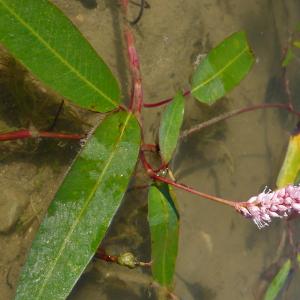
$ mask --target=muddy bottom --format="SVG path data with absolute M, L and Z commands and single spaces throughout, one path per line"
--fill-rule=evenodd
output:
M 175 95 L 178 89 L 187 89 L 197 62 L 213 47 L 233 32 L 245 30 L 257 59 L 251 72 L 238 87 L 217 105 L 208 108 L 187 97 L 183 130 L 226 111 L 255 104 L 288 101 L 282 85 L 281 51 L 288 43 L 289 34 L 300 21 L 300 3 L 295 0 L 284 1 L 206 0 L 175 0 L 169 1 L 149 0 L 150 9 L 145 9 L 142 19 L 134 28 L 137 49 L 140 57 L 146 102 L 153 102 Z M 175 281 L 175 294 L 181 299 L 229 300 L 236 299 L 260 299 L 263 290 L 270 277 L 267 272 L 270 266 L 289 252 L 284 222 L 274 221 L 269 228 L 258 230 L 253 223 L 242 218 L 235 211 L 177 190 L 181 218 L 180 244 Z M 171 166 L 177 180 L 204 192 L 230 199 L 244 201 L 267 186 L 275 189 L 275 181 L 283 159 L 290 132 L 298 121 L 286 112 L 275 110 L 261 110 L 241 115 L 194 134 L 181 142 Z M 0 162 L 0 299 L 13 299 L 19 273 L 35 233 L 69 166 L 81 146 L 76 142 L 34 140 L 1 143 Z M 127 102 L 130 83 L 123 51 L 122 32 L 120 26 L 120 11 L 116 0 L 83 0 L 79 1 L 53 0 L 76 25 L 108 65 L 119 80 L 125 102 Z M 0 95 L 1 99 L 0 118 L 0 131 L 10 130 L 32 126 L 43 130 L 50 125 L 62 99 L 42 86 L 21 69 L 10 66 L 0 70 Z M 93 261 L 88 267 L 69 298 L 73 300 L 88 299 L 157 299 L 156 290 L 151 286 L 150 270 L 130 270 L 100 261 Z M 144 261 L 150 261 L 149 231 L 147 225 L 146 192 L 129 192 L 104 244 L 110 254 L 131 251 Z M 78 109 L 67 103 L 55 126 L 56 131 L 86 132 L 100 122 L 101 116 Z M 143 111 L 146 142 L 155 143 L 161 109 Z M 293 99 L 300 97 L 299 85 L 300 73 L 297 64 L 291 64 L 287 71 Z M 299 298 L 300 292 L 297 272 L 283 299 L 295 300 Z M 130 5 L 130 14 L 134 18 L 139 9 L 134 5 Z M 297 221 L 291 223 L 294 231 L 298 234 Z

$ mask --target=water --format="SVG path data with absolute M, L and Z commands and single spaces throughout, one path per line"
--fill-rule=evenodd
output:
M 231 33 L 240 30 L 246 31 L 258 61 L 242 84 L 227 96 L 225 100 L 209 110 L 191 98 L 187 98 L 184 129 L 217 115 L 221 112 L 260 103 L 285 102 L 286 96 L 282 91 L 280 80 L 281 72 L 280 63 L 281 49 L 286 45 L 289 33 L 300 20 L 300 4 L 295 1 L 189 0 L 176 0 L 168 1 L 150 0 L 151 8 L 145 10 L 143 18 L 135 30 L 136 44 L 141 62 L 146 102 L 153 102 L 176 94 L 179 88 L 187 89 L 197 60 Z M 273 222 L 270 228 L 259 231 L 253 223 L 244 219 L 231 209 L 223 207 L 197 197 L 178 191 L 181 218 L 180 245 L 175 282 L 175 293 L 181 299 L 258 299 L 265 282 L 261 277 L 271 264 L 284 254 L 280 244 L 284 230 L 283 222 Z M 172 166 L 178 180 L 205 192 L 231 199 L 242 201 L 259 192 L 267 185 L 273 188 L 284 154 L 290 131 L 295 126 L 296 120 L 284 112 L 269 110 L 244 114 L 192 135 L 180 144 Z M 58 142 L 51 142 L 44 145 L 26 144 L 26 148 L 19 146 L 14 155 L 3 158 L 1 172 L 1 184 L 10 193 L 19 188 L 26 197 L 25 203 L 34 203 L 34 209 L 29 204 L 22 217 L 31 216 L 34 211 L 44 211 L 51 200 L 76 149 L 71 145 L 57 147 Z M 115 1 L 80 1 L 52 0 L 70 17 L 100 54 L 120 80 L 123 94 L 127 95 L 129 84 L 122 47 L 118 8 Z M 102 262 L 98 262 L 91 265 L 77 285 L 69 299 L 156 299 L 155 293 L 151 292 L 149 270 L 128 270 Z M 149 234 L 146 221 L 145 193 L 131 193 L 127 196 L 123 211 L 116 220 L 105 243 L 107 249 L 112 252 L 133 251 L 143 260 L 149 259 Z M 11 299 L 19 269 L 38 223 L 33 221 L 32 229 L 22 232 L 13 230 L 0 237 L 2 270 L 0 290 L 5 299 Z M 144 121 L 147 142 L 154 142 L 161 110 L 154 109 L 150 112 L 145 110 Z M 296 64 L 292 64 L 288 70 L 294 100 L 299 94 L 299 72 Z M 70 125 L 75 131 L 88 128 L 78 128 L 75 115 L 71 114 L 61 120 L 60 129 Z M 293 282 L 285 299 L 298 300 L 300 292 L 298 285 Z M 79 112 L 79 118 L 95 124 L 97 117 Z M 41 125 L 38 117 L 33 117 L 37 126 Z M 17 121 L 8 126 L 20 126 Z M 137 12 L 132 6 L 132 17 Z M 51 104 L 56 101 L 49 96 Z M 14 178 L 20 179 L 16 184 Z

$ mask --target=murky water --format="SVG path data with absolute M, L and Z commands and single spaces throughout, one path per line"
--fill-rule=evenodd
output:
M 145 101 L 152 102 L 174 95 L 179 88 L 187 88 L 198 58 L 231 33 L 242 29 L 246 31 L 258 61 L 249 76 L 220 104 L 208 109 L 191 98 L 187 99 L 184 129 L 226 111 L 258 103 L 286 101 L 286 96 L 282 90 L 280 60 L 282 48 L 286 45 L 289 34 L 300 20 L 300 3 L 295 0 L 284 1 L 206 0 L 175 0 L 169 1 L 149 0 L 150 9 L 146 9 L 139 25 L 135 27 L 136 45 L 141 61 L 145 95 Z M 280 244 L 284 231 L 284 223 L 274 221 L 271 227 L 260 231 L 250 222 L 242 218 L 232 210 L 178 191 L 181 217 L 180 247 L 175 282 L 175 294 L 181 299 L 187 300 L 192 299 L 258 299 L 266 278 L 265 271 L 285 253 Z M 205 192 L 228 198 L 242 201 L 259 192 L 267 185 L 273 189 L 290 133 L 297 120 L 281 111 L 269 110 L 244 114 L 193 135 L 180 144 L 172 167 L 178 180 Z M 42 216 L 61 181 L 68 166 L 78 147 L 71 143 L 63 144 L 57 141 L 30 142 L 20 143 L 6 143 L 1 145 L 1 173 L 0 184 L 2 192 L 1 207 L 0 238 L 0 294 L 3 299 L 12 299 L 21 265 L 39 222 L 33 215 Z M 105 0 L 53 0 L 75 23 L 107 63 L 121 82 L 123 94 L 127 95 L 129 84 L 124 57 L 117 1 Z M 102 262 L 96 262 L 91 264 L 68 299 L 157 299 L 150 285 L 149 270 L 129 270 Z M 24 99 L 21 103 L 15 101 L 19 96 L 11 92 L 14 88 L 1 80 L 3 106 L 1 110 L 1 128 L 26 127 L 32 123 L 39 128 L 46 127 L 60 102 L 59 98 L 33 84 L 30 80 L 18 90 Z M 126 205 L 115 221 L 105 242 L 105 247 L 113 253 L 129 250 L 135 253 L 144 261 L 149 260 L 149 234 L 146 221 L 146 194 L 130 192 L 126 198 Z M 57 130 L 83 131 L 98 121 L 99 117 L 67 106 L 57 126 Z M 161 109 L 145 110 L 144 117 L 146 139 L 149 143 L 155 139 Z M 295 63 L 287 69 L 294 100 L 298 98 L 300 73 Z M 294 281 L 284 299 L 298 300 L 300 293 L 299 285 Z M 34 93 L 34 110 L 23 105 Z M 13 214 L 18 226 L 9 227 L 7 216 Z M 16 202 L 17 208 L 7 204 Z M 137 12 L 132 5 L 132 16 Z M 12 82 L 19 82 L 15 77 Z

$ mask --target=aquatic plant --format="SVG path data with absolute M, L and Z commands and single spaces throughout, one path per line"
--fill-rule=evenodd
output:
M 259 109 L 283 109 L 299 117 L 300 113 L 295 110 L 292 101 L 288 103 L 268 103 L 248 107 L 225 113 L 208 121 L 181 132 L 184 113 L 184 97 L 191 95 L 203 104 L 212 105 L 239 84 L 249 71 L 255 60 L 247 40 L 246 34 L 242 31 L 234 33 L 210 51 L 197 68 L 193 76 L 190 90 L 177 92 L 177 96 L 154 103 L 144 103 L 141 75 L 138 54 L 134 44 L 134 35 L 127 23 L 128 0 L 120 1 L 125 18 L 123 24 L 132 83 L 131 88 L 130 103 L 128 107 L 121 103 L 121 93 L 116 79 L 102 60 L 66 17 L 47 0 L 0 0 L 1 25 L 0 40 L 10 53 L 47 86 L 82 108 L 105 114 L 105 118 L 95 130 L 85 135 L 49 132 L 29 129 L 22 129 L 0 135 L 0 141 L 24 138 L 66 138 L 80 140 L 83 146 L 52 202 L 36 236 L 21 275 L 15 299 L 65 299 L 95 253 L 101 259 L 130 267 L 151 265 L 153 278 L 162 289 L 165 297 L 171 296 L 178 247 L 179 215 L 173 188 L 180 189 L 218 203 L 229 206 L 251 219 L 261 228 L 269 224 L 271 217 L 283 217 L 299 211 L 299 186 L 293 186 L 299 170 L 299 164 L 291 161 L 299 156 L 299 149 L 289 150 L 275 192 L 265 191 L 246 202 L 237 202 L 206 194 L 176 181 L 169 166 L 179 140 L 195 132 L 236 115 Z M 152 243 L 152 263 L 139 262 L 130 252 L 116 257 L 109 255 L 99 247 L 120 205 L 139 160 L 152 184 L 148 184 L 148 218 Z M 167 105 L 163 113 L 159 129 L 159 144 L 146 144 L 143 139 L 143 121 L 141 117 L 141 109 L 161 106 Z M 147 152 L 159 154 L 162 165 L 156 169 L 148 162 Z M 295 140 L 300 136 L 293 135 L 288 148 L 295 149 Z
M 298 186 L 289 185 L 289 186 L 279 189 L 273 192 L 266 187 L 264 191 L 258 195 L 250 198 L 247 202 L 243 203 L 237 203 L 236 208 L 239 212 L 247 218 L 252 219 L 259 229 L 269 225 L 271 218 L 277 218 L 288 217 L 295 213 L 298 214 L 300 213 L 300 187 Z

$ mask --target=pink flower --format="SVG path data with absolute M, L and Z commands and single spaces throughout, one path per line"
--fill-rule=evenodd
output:
M 300 186 L 289 185 L 289 186 L 273 191 L 265 189 L 264 191 L 257 196 L 253 196 L 246 202 L 237 203 L 236 208 L 244 217 L 252 219 L 259 229 L 269 225 L 271 218 L 279 218 L 288 217 L 295 213 L 300 214 Z

